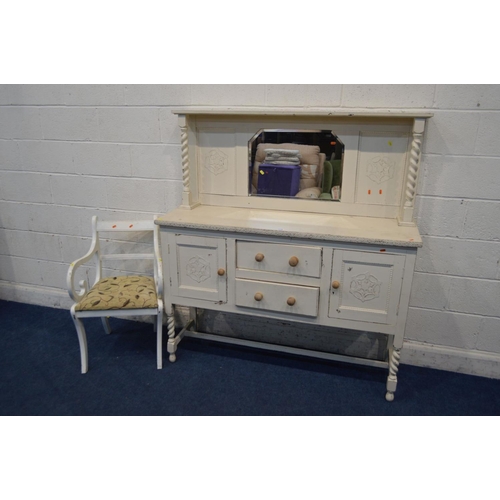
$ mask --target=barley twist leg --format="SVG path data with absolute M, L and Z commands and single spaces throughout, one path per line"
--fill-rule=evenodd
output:
M 399 368 L 401 353 L 401 349 L 393 349 L 390 356 L 389 367 L 389 373 L 387 381 L 387 387 L 386 400 L 390 402 L 394 401 L 394 394 L 396 390 L 397 384 L 397 375 Z
M 169 361 L 173 363 L 176 361 L 176 353 L 175 355 L 176 350 L 175 333 L 175 327 L 174 310 L 172 307 L 171 314 L 167 318 L 167 322 L 168 340 L 167 349 L 169 353 Z

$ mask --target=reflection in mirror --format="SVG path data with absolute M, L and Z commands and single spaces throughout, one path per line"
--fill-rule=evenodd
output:
M 332 131 L 320 130 L 259 130 L 249 142 L 249 195 L 256 196 L 279 197 L 336 201 L 341 200 L 342 174 L 344 145 Z

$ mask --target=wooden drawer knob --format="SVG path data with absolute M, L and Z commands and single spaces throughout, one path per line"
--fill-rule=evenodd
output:
M 289 265 L 292 267 L 296 267 L 298 265 L 299 261 L 300 260 L 296 257 L 295 256 L 291 257 L 289 261 Z
M 255 257 L 255 260 L 258 262 L 262 262 L 264 259 L 264 255 L 262 253 L 258 253 Z
M 221 268 L 221 269 L 218 270 L 218 275 L 220 276 L 224 276 L 225 274 L 225 270 Z
M 254 295 L 254 299 L 257 301 L 262 301 L 263 297 L 263 294 L 259 292 L 258 292 Z
M 287 300 L 287 304 L 290 306 L 292 306 L 296 303 L 296 299 L 293 297 L 289 297 Z
M 334 289 L 338 289 L 340 286 L 340 282 L 338 281 L 333 281 L 332 286 Z

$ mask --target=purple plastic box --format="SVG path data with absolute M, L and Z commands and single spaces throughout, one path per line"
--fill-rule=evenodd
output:
M 299 189 L 301 170 L 300 165 L 285 165 L 261 164 L 259 170 L 257 190 L 257 194 L 261 195 L 276 196 L 294 196 L 298 193 Z

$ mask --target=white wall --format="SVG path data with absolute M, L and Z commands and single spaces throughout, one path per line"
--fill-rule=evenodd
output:
M 94 213 L 106 218 L 138 218 L 171 210 L 180 203 L 181 187 L 180 137 L 176 121 L 169 108 L 175 105 L 203 105 L 290 106 L 386 108 L 429 108 L 435 113 L 427 128 L 417 202 L 418 221 L 425 245 L 419 252 L 407 328 L 406 362 L 500 378 L 500 140 L 500 85 L 87 85 L 1 85 L 0 92 L 0 298 L 61 307 L 70 306 L 65 289 L 65 277 L 69 263 L 89 249 L 90 218 Z

